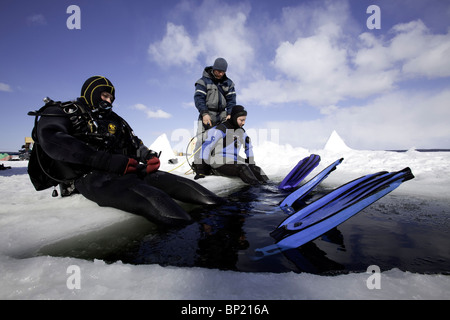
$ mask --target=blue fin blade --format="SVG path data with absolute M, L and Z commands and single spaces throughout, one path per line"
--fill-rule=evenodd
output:
M 321 182 L 326 178 L 327 178 L 330 173 L 335 170 L 338 165 L 343 161 L 343 157 L 330 165 L 319 173 L 313 178 L 296 190 L 289 195 L 281 202 L 279 206 L 283 209 L 291 207 L 294 202 L 301 199 L 307 195 Z
M 369 175 L 355 180 L 351 183 L 353 187 L 347 188 L 348 184 L 341 187 L 328 194 L 311 204 L 312 205 L 331 194 L 338 195 L 334 197 L 328 197 L 331 201 L 317 205 L 311 210 L 307 206 L 281 223 L 272 235 L 283 245 L 300 238 L 309 239 L 309 235 L 314 235 L 319 236 L 330 229 L 335 227 L 382 197 L 396 188 L 403 182 L 414 178 L 409 167 L 400 171 L 391 173 L 381 172 L 377 174 Z M 288 241 L 284 239 L 291 238 L 294 234 L 298 234 Z M 318 231 L 326 230 L 320 234 L 316 235 Z M 341 189 L 346 189 L 342 192 L 337 192 Z M 300 234 L 304 234 L 304 237 Z
M 388 193 L 400 185 L 401 181 L 397 181 L 396 183 L 385 189 L 381 192 L 374 194 L 371 196 L 360 202 L 358 206 L 349 207 L 341 211 L 340 215 L 335 215 L 326 220 L 321 223 L 316 224 L 300 232 L 296 232 L 289 236 L 282 239 L 276 243 L 263 248 L 255 249 L 256 257 L 260 258 L 278 253 L 287 250 L 299 247 L 317 238 L 347 220 L 360 211 Z
M 269 246 L 255 250 L 258 258 L 274 254 L 289 249 L 296 248 L 306 243 L 315 239 L 335 227 L 339 225 L 370 205 L 395 189 L 402 183 L 414 178 L 410 168 L 406 168 L 400 171 L 391 173 L 383 172 L 362 177 L 346 184 L 337 189 L 333 192 L 345 189 L 345 191 L 339 193 L 346 204 L 343 208 L 339 205 L 339 201 L 335 202 L 335 207 L 331 206 L 324 206 L 318 207 L 316 211 L 311 212 L 302 219 L 289 223 L 285 223 L 287 219 L 275 230 L 271 234 L 274 238 L 278 238 L 278 242 Z M 328 194 L 321 198 L 325 198 Z
M 284 190 L 295 188 L 320 162 L 320 156 L 313 154 L 299 161 L 299 162 L 288 174 L 283 180 L 278 187 L 279 189 Z
M 302 219 L 318 210 L 323 207 L 328 205 L 344 194 L 352 190 L 360 185 L 377 176 L 381 174 L 387 174 L 387 172 L 379 172 L 381 173 L 371 174 L 358 178 L 347 183 L 339 187 L 327 194 L 318 199 L 290 216 L 283 221 L 277 228 L 280 228 L 294 221 Z

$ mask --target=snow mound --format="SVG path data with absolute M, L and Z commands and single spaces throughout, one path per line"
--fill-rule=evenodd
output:
M 324 150 L 336 152 L 351 151 L 352 149 L 347 146 L 344 141 L 338 134 L 338 133 L 334 130 L 330 136 L 324 148 Z
M 166 162 L 170 159 L 174 158 L 175 154 L 170 143 L 168 138 L 166 134 L 161 134 L 148 148 L 156 152 L 161 152 L 160 160 Z

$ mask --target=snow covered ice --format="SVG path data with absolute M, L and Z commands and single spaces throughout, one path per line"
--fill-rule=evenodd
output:
M 142 218 L 111 208 L 103 208 L 79 195 L 66 198 L 51 198 L 51 190 L 36 192 L 30 182 L 27 173 L 27 162 L 1 162 L 13 168 L 0 172 L 0 299 L 264 299 L 450 299 L 450 276 L 441 274 L 419 274 L 398 269 L 382 270 L 380 277 L 381 289 L 369 289 L 367 283 L 370 274 L 364 272 L 333 276 L 323 276 L 304 273 L 249 273 L 198 268 L 163 267 L 157 264 L 143 265 L 132 265 L 119 262 L 108 264 L 101 260 L 91 261 L 67 257 L 35 256 L 41 248 L 65 239 L 89 237 L 90 233 L 105 230 L 111 233 L 111 241 L 120 236 L 120 229 L 137 228 Z M 383 170 L 394 171 L 410 166 L 416 178 L 403 184 L 392 193 L 449 204 L 448 196 L 450 189 L 450 152 L 419 152 L 413 149 L 403 153 L 383 151 L 351 150 L 334 131 L 323 150 L 309 150 L 266 142 L 255 147 L 255 159 L 272 180 L 280 181 L 298 161 L 312 153 L 319 154 L 322 159 L 321 164 L 309 175 L 308 179 L 341 156 L 345 161 L 322 183 L 337 186 L 362 175 Z M 238 180 L 222 177 L 208 177 L 198 182 L 221 195 L 225 195 L 238 188 L 241 184 Z M 161 136 L 150 147 L 155 150 L 163 150 L 161 170 L 171 170 L 185 161 L 184 157 L 179 157 L 177 165 L 171 165 L 166 161 L 170 158 L 170 144 L 165 136 Z M 78 266 L 81 276 L 78 288 L 69 288 L 70 266 Z M 185 163 L 172 172 L 182 175 L 190 168 Z M 274 166 L 272 154 L 281 154 Z

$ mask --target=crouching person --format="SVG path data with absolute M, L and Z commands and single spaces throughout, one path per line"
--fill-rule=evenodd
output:
M 243 128 L 247 117 L 247 112 L 242 105 L 235 105 L 232 110 L 230 119 L 214 127 L 207 132 L 207 137 L 202 146 L 201 152 L 200 156 L 202 163 L 197 166 L 198 170 L 195 179 L 201 178 L 208 174 L 210 168 L 213 174 L 227 176 L 237 176 L 247 184 L 256 185 L 265 183 L 268 179 L 262 169 L 255 164 L 250 137 L 248 136 Z M 244 158 L 239 155 L 241 148 L 244 148 L 246 158 Z

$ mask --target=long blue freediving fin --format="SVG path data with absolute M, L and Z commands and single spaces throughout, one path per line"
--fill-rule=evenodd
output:
M 296 248 L 318 237 L 347 220 L 376 201 L 395 189 L 402 183 L 414 178 L 414 177 L 409 167 L 397 172 L 381 172 L 364 176 L 345 184 L 317 200 L 286 219 L 270 234 L 277 242 L 273 245 L 268 246 L 260 249 L 256 249 L 257 256 L 261 257 L 289 249 Z
M 343 157 L 342 159 L 337 160 L 319 173 L 299 188 L 287 196 L 280 204 L 280 208 L 287 213 L 290 214 L 294 213 L 292 206 L 294 202 L 300 200 L 310 193 L 316 186 L 326 178 L 327 178 L 330 173 L 335 170 L 338 165 L 343 162 Z
M 295 188 L 320 162 L 320 156 L 318 155 L 312 154 L 308 157 L 306 157 L 298 162 L 298 164 L 290 171 L 279 185 L 278 188 L 282 190 L 287 190 Z

